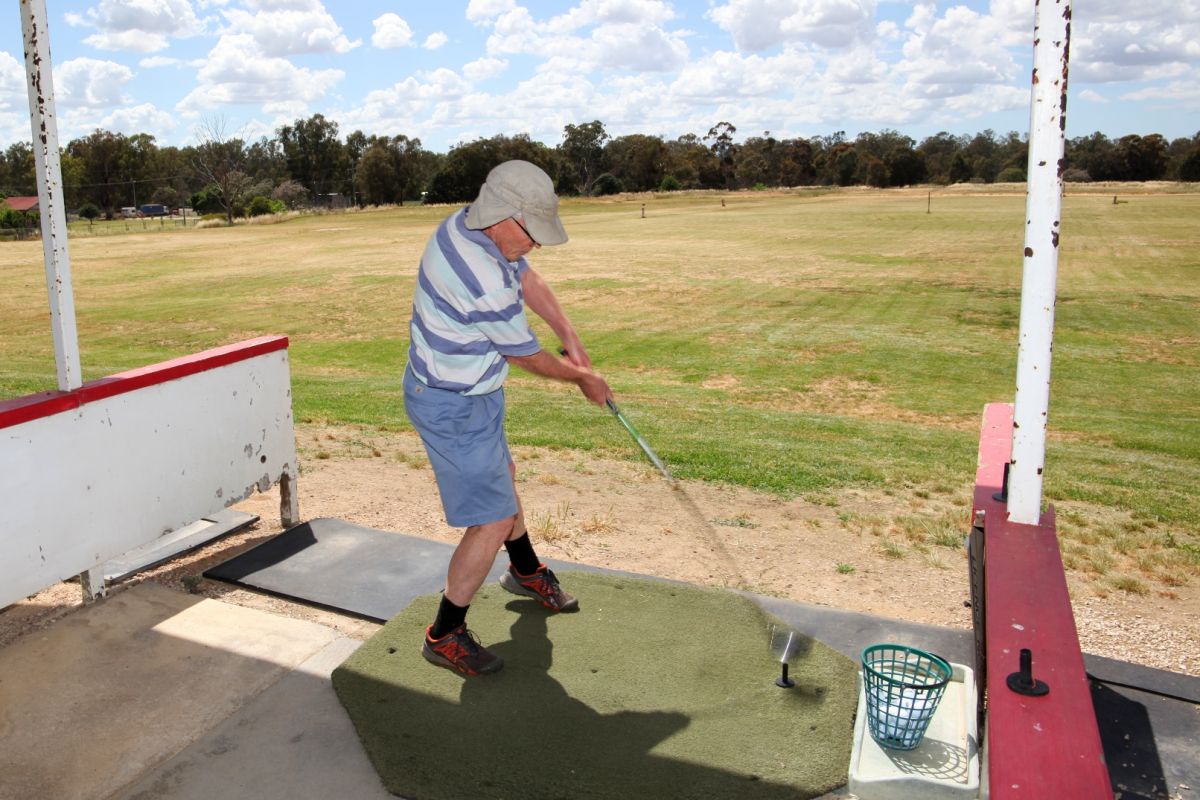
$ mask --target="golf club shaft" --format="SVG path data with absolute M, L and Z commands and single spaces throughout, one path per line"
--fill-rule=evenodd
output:
M 663 475 L 669 483 L 674 484 L 675 480 L 663 462 L 644 439 L 622 413 L 612 399 L 606 401 L 606 405 L 611 412 L 634 439 L 640 448 L 653 464 Z M 559 354 L 565 357 L 569 354 L 565 348 L 559 348 Z
M 625 417 L 613 401 L 609 400 L 605 402 L 609 409 L 630 434 L 648 458 L 669 482 L 674 482 L 674 478 L 662 461 L 629 421 Z

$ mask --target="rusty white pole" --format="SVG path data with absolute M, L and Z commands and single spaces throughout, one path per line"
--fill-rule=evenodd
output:
M 61 171 L 45 0 L 19 0 L 28 81 L 27 85 L 39 200 L 39 213 L 59 390 L 66 391 L 77 388 L 82 384 L 68 247 L 64 190 Z
M 1048 413 L 1064 163 L 1067 88 L 1071 10 L 1071 0 L 1037 0 L 1035 5 L 1034 48 L 1028 164 L 1026 221 L 1013 438 L 1008 490 L 1008 511 L 1011 521 L 1034 525 L 1040 520 Z

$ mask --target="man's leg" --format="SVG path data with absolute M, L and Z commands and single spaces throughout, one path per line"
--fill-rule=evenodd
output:
M 451 526 L 466 528 L 448 568 L 445 588 L 435 622 L 426 630 L 421 653 L 432 663 L 468 674 L 495 672 L 502 666 L 502 660 L 482 647 L 477 638 L 466 627 L 466 615 L 473 597 L 494 563 L 496 552 L 512 532 L 517 509 L 511 471 L 506 470 L 511 460 L 503 432 L 504 393 L 468 397 L 421 384 L 408 368 L 405 374 L 405 410 L 422 440 L 433 467 L 446 517 Z M 481 518 L 493 520 L 479 525 L 469 524 Z
M 468 527 L 454 552 L 449 565 L 445 592 L 445 596 L 457 605 L 464 606 L 469 605 L 475 593 L 485 580 L 495 560 L 496 553 L 513 532 L 515 527 L 514 523 L 522 518 L 518 515 L 491 523 Z
M 509 469 L 514 481 L 514 492 L 517 496 L 518 512 L 514 520 L 513 529 L 504 543 L 510 559 L 510 567 L 500 581 L 502 587 L 513 593 L 535 599 L 548 609 L 555 611 L 570 612 L 579 610 L 578 601 L 562 589 L 554 573 L 541 562 L 534 551 L 525 526 L 522 506 L 515 484 L 515 465 L 510 462 Z
M 436 665 L 450 668 L 469 675 L 496 672 L 503 666 L 503 660 L 483 648 L 466 627 L 465 618 L 474 595 L 484 581 L 494 562 L 496 553 L 511 531 L 516 517 L 509 517 L 495 522 L 468 527 L 453 554 L 449 565 L 446 585 L 435 622 L 427 629 L 422 651 L 425 658 Z

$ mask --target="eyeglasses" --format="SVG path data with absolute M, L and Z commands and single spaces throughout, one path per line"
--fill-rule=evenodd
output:
M 510 218 L 523 232 L 533 245 L 540 247 L 540 243 L 533 237 L 525 226 L 514 216 Z

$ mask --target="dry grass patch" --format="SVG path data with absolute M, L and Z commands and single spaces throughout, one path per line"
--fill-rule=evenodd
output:
M 583 531 L 590 534 L 596 534 L 609 533 L 615 529 L 613 507 L 610 506 L 607 512 L 603 514 L 593 513 L 588 521 L 583 522 L 580 526 Z
M 527 529 L 540 539 L 548 543 L 556 543 L 571 536 L 570 521 L 574 514 L 569 501 L 559 502 L 553 510 L 537 511 L 527 518 Z
M 816 413 L 962 430 L 975 429 L 978 425 L 978 420 L 923 413 L 900 407 L 886 401 L 886 388 L 870 383 L 838 376 L 816 381 L 799 391 L 781 390 L 772 392 L 748 391 L 738 394 L 738 399 L 751 405 L 777 411 Z
M 1193 535 L 1180 531 L 1162 531 L 1159 520 L 1134 513 L 1098 508 L 1067 507 L 1058 511 L 1060 547 L 1065 568 L 1080 573 L 1086 580 L 1094 582 L 1104 579 L 1105 585 L 1130 593 L 1140 593 L 1132 582 L 1125 580 L 1135 573 L 1150 581 L 1169 587 L 1185 586 L 1200 573 L 1200 544 Z

